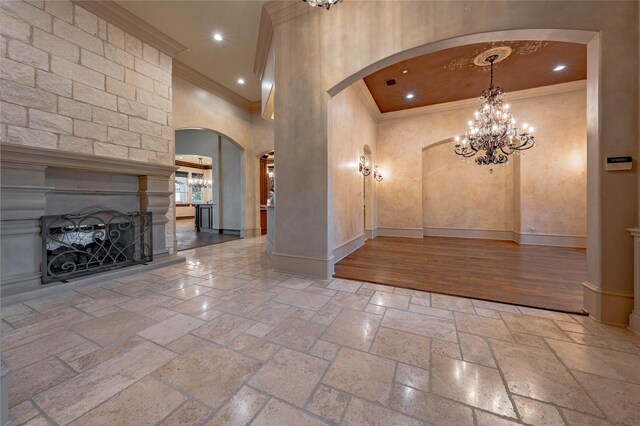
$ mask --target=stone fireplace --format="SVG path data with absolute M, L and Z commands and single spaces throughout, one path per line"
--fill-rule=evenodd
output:
M 0 245 L 2 256 L 0 290 L 3 298 L 57 285 L 42 286 L 43 260 L 47 250 L 43 248 L 41 221 L 42 216 L 62 215 L 99 206 L 104 209 L 122 212 L 150 212 L 152 216 L 152 234 L 150 254 L 154 260 L 144 267 L 151 268 L 182 260 L 174 255 L 173 221 L 171 216 L 172 176 L 177 167 L 171 166 L 10 144 L 1 144 L 1 210 Z M 116 271 L 119 275 L 138 272 L 141 268 L 127 268 Z M 102 273 L 101 279 L 109 279 L 112 272 Z

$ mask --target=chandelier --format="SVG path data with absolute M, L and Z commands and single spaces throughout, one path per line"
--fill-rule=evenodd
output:
M 202 157 L 198 157 L 199 159 L 199 165 L 198 169 L 202 172 L 198 174 L 202 177 L 196 179 L 192 178 L 188 179 L 188 183 L 189 187 L 194 188 L 212 188 L 212 181 L 204 179 L 205 169 L 204 165 L 202 163 Z
M 516 122 L 510 111 L 510 105 L 503 103 L 504 89 L 493 85 L 493 72 L 494 62 L 499 59 L 499 54 L 493 54 L 483 59 L 490 64 L 490 85 L 488 89 L 482 92 L 481 97 L 483 101 L 476 113 L 474 119 L 468 122 L 468 127 L 462 140 L 459 136 L 454 137 L 455 142 L 454 153 L 467 159 L 478 154 L 475 159 L 475 163 L 482 166 L 489 165 L 498 165 L 508 163 L 508 156 L 530 148 L 534 146 L 533 128 L 524 123 L 521 134 L 515 126 Z M 484 155 L 479 154 L 483 151 Z
M 329 10 L 334 4 L 342 2 L 344 0 L 302 0 L 307 3 L 311 6 L 320 7 Z

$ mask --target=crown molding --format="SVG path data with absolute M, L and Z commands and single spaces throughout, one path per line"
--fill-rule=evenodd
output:
M 380 114 L 379 121 L 386 121 L 449 111 L 472 108 L 476 108 L 479 104 L 478 98 L 472 98 L 463 100 L 432 105 L 385 113 Z M 586 80 L 579 80 L 571 82 L 534 88 L 511 92 L 507 94 L 509 102 L 535 98 L 562 94 L 586 89 Z
M 173 61 L 173 75 L 189 82 L 245 110 L 251 113 L 256 108 L 255 104 L 258 104 L 257 108 L 259 111 L 260 105 L 260 101 L 253 102 L 245 98 L 190 67 L 175 59 Z
M 109 0 L 92 1 L 88 0 L 70 0 L 75 4 L 85 9 L 148 44 L 170 56 L 173 57 L 178 53 L 188 48 L 135 15 L 113 1 Z
M 382 117 L 382 115 L 364 80 L 360 79 L 352 86 L 354 91 L 370 114 L 375 121 L 379 121 Z
M 267 61 L 274 30 L 273 22 L 271 17 L 267 11 L 264 5 L 262 7 L 259 31 L 256 52 L 254 62 L 254 71 L 260 80 L 262 80 Z

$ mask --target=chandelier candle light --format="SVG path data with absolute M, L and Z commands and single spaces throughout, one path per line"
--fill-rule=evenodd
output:
M 205 169 L 202 163 L 202 157 L 198 157 L 199 159 L 199 165 L 198 169 L 202 172 L 200 174 L 201 178 L 194 179 L 190 178 L 188 181 L 188 185 L 192 188 L 212 188 L 212 181 L 204 179 Z
M 510 155 L 534 147 L 533 128 L 524 123 L 522 133 L 517 130 L 515 119 L 511 113 L 509 104 L 503 103 L 504 89 L 493 85 L 493 66 L 500 55 L 494 54 L 483 59 L 490 64 L 490 88 L 482 92 L 481 97 L 483 101 L 480 107 L 475 113 L 474 119 L 468 122 L 469 127 L 462 139 L 456 135 L 454 153 L 465 158 L 469 158 L 479 154 L 475 159 L 475 163 L 481 166 L 506 164 Z M 479 155 L 480 151 L 484 151 L 484 155 Z
M 334 4 L 342 2 L 344 0 L 302 0 L 305 2 L 314 7 L 319 7 L 324 9 L 329 10 Z

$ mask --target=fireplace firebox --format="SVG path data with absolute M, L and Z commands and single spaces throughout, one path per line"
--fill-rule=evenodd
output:
M 107 271 L 137 264 L 145 264 L 153 260 L 152 221 L 152 212 L 133 212 L 125 213 L 98 206 L 94 206 L 77 212 L 62 215 L 44 216 L 41 219 L 43 253 L 42 284 L 58 281 L 66 281 L 72 278 Z

